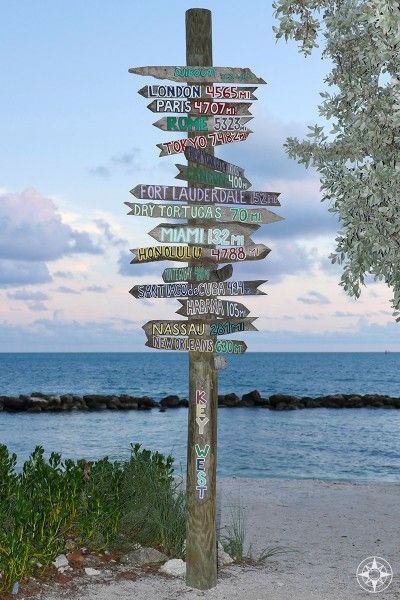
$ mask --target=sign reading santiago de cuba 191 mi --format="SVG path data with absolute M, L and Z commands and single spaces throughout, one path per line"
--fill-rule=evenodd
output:
M 255 280 L 253 281 L 234 281 L 216 282 L 188 283 L 184 282 L 180 283 L 150 284 L 135 285 L 129 292 L 136 298 L 164 298 L 197 297 L 235 296 L 250 295 L 266 295 L 265 293 L 256 288 L 266 282 L 266 280 Z
M 254 205 L 281 206 L 278 197 L 280 193 L 276 192 L 252 191 L 248 190 L 212 188 L 184 187 L 155 185 L 139 184 L 130 191 L 135 197 L 148 200 L 169 200 L 185 202 L 201 202 L 210 203 Z
M 151 111 L 157 113 L 190 113 L 195 112 L 201 115 L 251 115 L 250 111 L 251 103 L 219 102 L 215 102 L 207 100 L 198 100 L 162 99 L 158 99 L 153 101 L 146 107 Z
M 265 208 L 252 208 L 248 209 L 215 205 L 199 204 L 186 205 L 172 204 L 136 203 L 126 202 L 124 203 L 131 208 L 129 215 L 153 218 L 212 220 L 219 222 L 232 222 L 251 223 L 266 224 L 283 220 L 284 218 Z
M 193 226 L 186 224 L 176 224 L 162 223 L 149 232 L 149 235 L 159 242 L 170 243 L 181 243 L 201 245 L 232 246 L 243 246 L 253 243 L 249 236 L 253 233 L 260 227 L 259 225 L 235 223 L 217 227 L 203 226 Z
M 188 132 L 248 132 L 249 130 L 245 124 L 253 118 L 252 116 L 204 116 L 164 117 L 153 123 L 153 125 L 165 131 Z
M 138 93 L 146 98 L 187 99 L 199 99 L 208 97 L 214 100 L 258 100 L 254 94 L 257 87 L 218 86 L 185 85 L 148 85 L 140 89 Z
M 224 263 L 239 262 L 253 260 L 260 260 L 266 257 L 269 253 L 271 249 L 262 244 L 254 244 L 249 246 L 241 247 L 215 248 L 210 248 L 199 246 L 172 246 L 168 245 L 138 248 L 130 250 L 134 256 L 130 264 L 134 264 L 170 260 L 178 262 L 185 262 L 206 259 L 214 263 Z
M 184 151 L 186 147 L 205 148 L 209 145 L 214 147 L 217 146 L 230 143 L 244 141 L 252 133 L 251 129 L 246 131 L 238 132 L 229 132 L 208 133 L 205 135 L 200 135 L 200 134 L 190 138 L 185 138 L 157 144 L 157 146 L 161 151 L 159 157 L 185 152 Z
M 188 66 L 147 66 L 143 67 L 130 68 L 129 72 L 135 74 L 154 77 L 158 79 L 167 79 L 171 81 L 194 83 L 224 83 L 265 84 L 265 80 L 256 76 L 249 68 L 218 67 L 208 66 L 200 66 L 196 67 Z

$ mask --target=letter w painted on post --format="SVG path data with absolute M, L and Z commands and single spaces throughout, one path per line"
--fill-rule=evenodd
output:
M 195 444 L 195 450 L 197 457 L 206 458 L 209 452 L 210 446 L 207 444 L 205 445 L 203 449 L 198 445 L 200 444 Z

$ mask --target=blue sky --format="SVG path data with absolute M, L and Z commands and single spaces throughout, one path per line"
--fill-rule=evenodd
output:
M 153 243 L 146 234 L 158 221 L 127 217 L 123 202 L 133 199 L 128 191 L 138 183 L 175 184 L 177 156 L 160 158 L 155 144 L 175 137 L 151 126 L 156 117 L 146 107 L 147 101 L 136 93 L 143 85 L 157 81 L 128 74 L 129 66 L 185 64 L 185 10 L 193 6 L 190 2 L 159 3 L 90 1 L 46 2 L 3 2 L 0 62 L 4 90 L 0 97 L 2 141 L 0 148 L 0 339 L 2 351 L 86 350 L 139 351 L 144 349 L 143 321 L 158 318 L 175 318 L 178 301 L 136 301 L 127 293 L 134 283 L 157 282 L 166 263 L 129 266 L 129 248 Z M 268 279 L 267 296 L 251 299 L 247 303 L 258 318 L 259 333 L 246 336 L 250 350 L 399 350 L 397 327 L 393 322 L 389 302 L 390 292 L 383 284 L 372 283 L 357 302 L 347 297 L 338 286 L 340 272 L 326 259 L 333 248 L 337 223 L 320 199 L 318 176 L 288 159 L 281 146 L 287 136 L 306 134 L 306 126 L 319 121 L 317 106 L 329 66 L 318 53 L 307 59 L 298 54 L 295 43 L 274 42 L 272 3 L 253 1 L 250 8 L 235 0 L 227 5 L 220 2 L 203 2 L 201 6 L 213 11 L 214 64 L 220 66 L 247 66 L 269 83 L 258 88 L 251 124 L 254 134 L 245 142 L 219 147 L 217 155 L 244 168 L 255 189 L 280 190 L 284 222 L 263 227 L 254 238 L 273 248 L 267 260 L 235 267 L 236 277 Z

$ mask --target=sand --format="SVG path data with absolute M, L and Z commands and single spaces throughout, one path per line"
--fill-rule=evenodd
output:
M 342 600 L 365 599 L 372 596 L 359 587 L 355 574 L 358 564 L 369 556 L 381 556 L 391 563 L 394 574 L 393 582 L 388 589 L 375 595 L 379 600 L 400 599 L 400 484 L 390 484 L 326 482 L 306 480 L 289 481 L 230 478 L 219 480 L 219 519 L 222 526 L 229 520 L 230 507 L 241 502 L 245 510 L 248 543 L 252 542 L 254 555 L 266 546 L 288 546 L 298 551 L 274 557 L 261 566 L 229 566 L 220 570 L 217 588 L 206 591 L 196 591 L 187 587 L 183 579 L 143 573 L 134 581 L 112 579 L 96 582 L 87 577 L 79 580 L 79 588 L 73 592 L 69 586 L 54 586 L 39 596 L 43 600 L 60 600 L 67 597 L 76 600 L 166 600 L 202 598 L 206 600 Z

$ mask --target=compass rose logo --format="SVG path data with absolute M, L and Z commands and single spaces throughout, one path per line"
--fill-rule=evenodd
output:
M 358 582 L 362 589 L 371 593 L 378 593 L 388 588 L 392 581 L 393 573 L 391 566 L 386 560 L 380 557 L 373 556 L 365 559 L 359 565 L 356 573 Z

